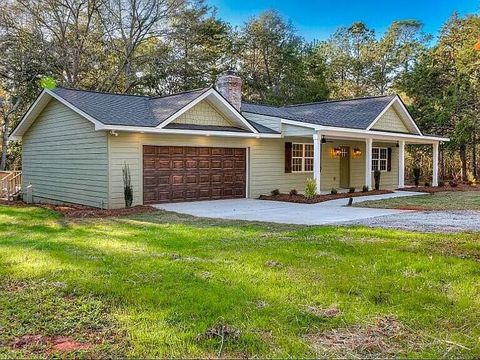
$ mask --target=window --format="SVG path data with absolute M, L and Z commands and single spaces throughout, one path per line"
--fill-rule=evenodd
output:
M 372 171 L 378 170 L 383 171 L 387 171 L 388 153 L 388 152 L 387 148 L 381 148 L 376 147 L 372 148 Z
M 313 172 L 313 159 L 314 155 L 313 144 L 292 143 L 292 172 Z

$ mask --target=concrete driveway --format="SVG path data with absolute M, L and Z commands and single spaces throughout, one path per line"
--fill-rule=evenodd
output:
M 251 199 L 234 199 L 232 200 L 220 200 L 162 204 L 155 205 L 156 208 L 200 217 L 243 220 L 258 221 L 288 224 L 313 225 L 322 225 L 356 221 L 407 212 L 400 210 L 360 208 L 346 206 L 348 199 L 339 199 L 316 204 L 301 204 Z M 358 202 L 396 197 L 421 195 L 423 193 L 402 191 L 390 194 L 369 196 L 354 198 L 354 202 Z

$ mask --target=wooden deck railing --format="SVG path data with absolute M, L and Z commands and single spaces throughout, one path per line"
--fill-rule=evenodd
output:
M 4 172 L 3 175 L 0 179 L 0 198 L 8 200 L 12 200 L 14 196 L 15 196 L 21 191 L 22 177 L 22 171 L 11 171 L 6 174 Z

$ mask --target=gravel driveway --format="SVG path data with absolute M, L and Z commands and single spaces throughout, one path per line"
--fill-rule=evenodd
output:
M 342 225 L 363 225 L 371 227 L 391 228 L 424 232 L 451 232 L 474 231 L 480 231 L 480 211 L 426 211 L 422 212 L 409 212 L 392 215 L 382 216 L 342 223 Z

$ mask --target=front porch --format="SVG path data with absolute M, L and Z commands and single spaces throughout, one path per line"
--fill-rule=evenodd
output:
M 285 137 L 287 144 L 291 141 L 292 151 L 292 172 L 311 170 L 312 177 L 321 193 L 329 193 L 333 188 L 342 193 L 352 187 L 360 192 L 365 185 L 370 191 L 374 186 L 374 170 L 378 169 L 381 173 L 380 180 L 380 188 L 391 190 L 405 187 L 405 145 L 410 144 L 429 144 L 433 147 L 432 182 L 432 186 L 438 186 L 438 164 L 439 160 L 438 153 L 439 143 L 442 139 L 416 135 L 379 132 L 360 133 L 363 131 L 354 132 L 348 129 L 348 131 L 336 130 L 315 131 L 311 136 L 300 139 L 293 137 Z M 299 156 L 300 148 L 304 158 L 300 161 Z M 299 147 L 302 142 L 307 145 L 303 148 Z M 302 168 L 298 165 L 302 161 Z M 310 160 L 312 164 L 308 167 Z

